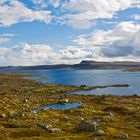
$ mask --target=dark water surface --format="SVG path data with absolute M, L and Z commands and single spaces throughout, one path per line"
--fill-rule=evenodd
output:
M 50 83 L 68 85 L 77 85 L 77 86 L 85 84 L 85 85 L 94 86 L 104 86 L 116 84 L 128 84 L 131 86 L 129 87 L 112 87 L 103 89 L 99 89 L 88 91 L 83 91 L 72 93 L 73 94 L 104 94 L 123 95 L 131 95 L 136 94 L 140 95 L 140 72 L 121 72 L 121 70 L 20 70 L 16 71 L 0 71 L 1 72 L 21 72 L 28 73 L 39 74 L 39 76 L 31 76 L 30 78 L 37 80 L 43 83 Z

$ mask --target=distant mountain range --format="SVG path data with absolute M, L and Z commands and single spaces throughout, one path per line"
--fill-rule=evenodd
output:
M 110 69 L 140 69 L 140 62 L 123 61 L 108 62 L 104 62 L 92 61 L 83 60 L 83 61 L 80 62 L 82 63 L 70 65 L 69 64 L 65 64 L 51 65 L 44 65 L 28 66 L 12 66 L 4 67 L 0 67 L 0 70 L 43 70 L 56 69 L 60 69 L 71 70 L 69 69 L 78 70 L 84 70 L 88 69 L 90 70 L 94 69 L 92 70 Z

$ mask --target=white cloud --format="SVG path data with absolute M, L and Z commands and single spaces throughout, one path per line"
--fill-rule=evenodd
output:
M 10 41 L 10 37 L 16 36 L 13 34 L 0 34 L 0 44 Z
M 139 40 L 140 36 L 140 25 L 136 24 L 135 24 L 132 22 L 122 22 L 118 24 L 117 24 L 115 28 L 115 29 L 105 31 L 103 30 L 98 30 L 88 35 L 82 35 L 73 40 L 77 45 L 85 47 L 90 48 L 95 52 L 96 56 L 99 56 L 101 60 L 101 58 L 109 60 L 116 60 L 120 59 L 123 60 L 127 60 L 127 58 L 133 60 L 139 60 L 140 62 L 140 44 Z
M 53 47 L 49 45 L 45 44 L 32 44 L 24 43 L 17 45 L 13 47 L 1 47 L 0 50 L 0 64 L 3 65 L 31 65 L 48 64 L 69 63 L 67 64 L 74 63 L 78 63 L 83 60 L 109 61 L 140 61 L 140 44 L 139 40 L 140 36 L 140 25 L 136 24 L 132 22 L 121 22 L 116 25 L 114 29 L 105 31 L 103 30 L 98 30 L 92 33 L 87 35 L 83 35 L 79 36 L 76 38 L 74 40 L 75 45 L 71 46 L 66 46 L 66 47 L 56 51 L 54 49 L 54 45 Z M 10 33 L 9 36 L 11 36 Z M 3 36 L 5 35 L 0 35 Z
M 75 46 L 69 46 L 65 49 L 59 51 L 61 52 L 59 52 L 62 60 L 64 59 L 65 60 L 73 60 L 71 61 L 86 59 L 87 58 L 91 58 L 93 54 L 91 53 L 93 52 L 89 52 L 83 49 L 79 48 Z
M 91 53 L 93 52 L 89 52 L 83 49 L 83 50 L 78 47 L 76 49 L 76 46 L 69 46 L 64 49 L 58 50 L 60 51 L 55 51 L 52 47 L 46 44 L 35 44 L 21 43 L 21 44 L 11 47 L 0 47 L 0 64 L 1 66 L 14 65 L 18 66 L 19 65 L 38 65 L 51 64 L 68 63 L 66 64 L 73 63 L 77 63 L 81 61 L 83 59 L 91 59 L 93 54 Z
M 140 34 L 140 25 L 131 21 L 129 22 L 113 22 L 114 29 L 102 30 L 100 29 L 96 30 L 92 33 L 78 36 L 72 41 L 74 42 L 73 46 L 69 46 L 63 47 L 58 51 L 56 52 L 53 47 L 47 44 L 33 44 L 23 43 L 13 47 L 0 47 L 0 65 L 33 65 L 53 63 L 77 63 L 84 59 L 93 60 L 110 61 L 125 60 L 140 61 L 140 40 L 139 42 Z M 32 0 L 36 6 L 38 6 L 37 10 L 28 8 L 21 2 L 17 0 L 0 0 L 0 27 L 7 27 L 20 22 L 31 22 L 35 20 L 41 21 L 47 23 L 51 21 L 52 17 L 50 12 L 46 10 L 38 10 L 41 9 L 47 9 L 48 6 L 53 6 L 56 11 L 60 9 L 59 17 L 56 17 L 56 20 L 61 20 L 65 23 L 77 29 L 89 28 L 95 26 L 97 19 L 112 19 L 120 11 L 130 8 L 139 7 L 137 0 L 72 0 L 66 1 L 62 4 L 62 0 L 52 0 L 48 1 L 42 0 Z M 0 34 L 0 44 L 7 42 L 15 35 L 13 34 Z M 132 18 L 136 20 L 140 20 L 140 16 L 136 13 Z M 106 21 L 102 24 L 112 24 L 112 21 L 108 20 L 103 20 Z
M 41 4 L 45 2 L 44 0 L 32 0 L 33 3 L 37 4 Z
M 46 23 L 50 23 L 50 22 L 55 16 L 55 19 L 56 23 L 60 23 L 66 24 L 73 27 L 73 28 L 80 29 L 86 29 L 95 26 L 97 18 L 98 19 L 111 19 L 116 16 L 116 14 L 120 11 L 130 8 L 139 7 L 139 5 L 140 1 L 138 0 L 63 0 L 65 1 L 59 0 L 48 0 L 50 1 L 42 0 L 30 0 L 32 1 L 34 5 L 34 9 L 32 9 L 23 4 L 21 1 L 17 0 L 0 0 L 0 26 L 3 27 L 7 27 L 20 22 L 31 22 L 35 20 L 41 21 Z M 51 8 L 51 11 L 45 10 L 50 6 L 54 8 Z M 54 15 L 51 14 L 53 13 Z
M 48 7 L 48 4 L 44 1 L 46 0 L 32 0 L 33 4 L 37 5 L 38 6 L 40 7 L 38 8 L 44 8 Z
M 15 34 L 0 34 L 0 37 L 11 37 L 15 36 Z
M 17 0 L 2 0 L 0 3 L 0 26 L 4 26 L 4 27 L 13 25 L 14 24 L 20 22 L 31 22 L 35 20 L 42 21 L 46 23 L 49 23 L 51 20 L 52 19 L 50 11 L 37 10 L 33 10 L 28 8 L 22 3 Z
M 10 41 L 10 39 L 8 38 L 1 37 L 3 38 L 1 38 L 0 36 L 0 44 L 3 43 Z
M 78 63 L 83 60 L 109 61 L 140 61 L 140 44 L 139 40 L 140 36 L 140 25 L 135 24 L 132 22 L 123 22 L 116 25 L 115 29 L 110 30 L 106 31 L 102 30 L 98 30 L 91 34 L 78 36 L 74 41 L 75 42 L 75 46 L 66 46 L 66 47 L 56 51 L 55 52 L 54 47 L 51 46 L 46 44 L 32 44 L 24 43 L 17 45 L 13 47 L 0 47 L 0 64 L 4 66 L 9 65 L 30 65 L 49 64 L 68 63 L 66 64 L 74 63 Z M 13 36 L 11 35 L 9 34 L 9 36 Z M 0 35 L 3 36 L 5 35 Z
M 117 12 L 124 10 L 131 7 L 134 2 L 134 0 L 93 0 L 70 0 L 65 4 L 64 9 L 69 13 L 64 15 L 61 18 L 65 23 L 75 28 L 90 28 L 93 24 L 95 20 L 100 19 L 106 18 L 109 19 L 113 18 Z
M 50 0 L 49 2 L 52 6 L 56 8 L 60 6 L 61 4 L 61 0 Z
M 55 8 L 59 7 L 61 4 L 61 0 L 48 0 L 50 1 L 42 0 L 32 0 L 32 2 L 36 5 L 37 5 L 41 8 L 45 8 L 49 6 L 47 5 L 50 5 L 54 7 Z
M 53 58 L 53 56 L 52 52 L 53 53 L 52 49 L 49 45 L 43 44 L 31 44 L 23 43 L 21 44 L 10 48 L 6 47 L 1 47 L 0 50 L 0 64 L 3 65 L 36 65 L 43 64 L 48 63 L 46 64 L 50 63 L 51 59 L 52 56 Z
M 132 19 L 136 20 L 140 20 L 140 15 L 136 14 L 132 16 Z
M 132 7 L 136 8 L 140 8 L 140 0 L 133 0 L 132 3 Z

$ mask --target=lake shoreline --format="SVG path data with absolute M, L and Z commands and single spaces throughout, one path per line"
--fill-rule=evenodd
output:
M 120 70 L 94 70 L 90 71 L 90 70 L 81 71 L 77 71 L 71 70 L 72 71 L 62 70 L 51 70 L 39 71 L 33 70 L 35 71 L 28 70 L 30 71 L 23 70 L 25 71 L 3 71 L 6 73 L 28 73 L 32 75 L 30 77 L 29 75 L 25 78 L 29 78 L 45 84 L 51 83 L 53 84 L 69 86 L 70 85 L 77 86 L 79 87 L 85 85 L 88 90 L 85 92 L 80 91 L 73 94 L 85 94 L 89 95 L 92 94 L 101 95 L 105 94 L 120 95 L 131 95 L 136 94 L 140 95 L 140 90 L 139 86 L 140 78 L 139 80 L 140 74 L 140 72 L 123 72 Z M 92 91 L 90 90 L 93 89 Z M 116 88 L 115 86 L 116 84 Z
M 138 140 L 140 137 L 140 129 L 139 125 L 140 119 L 140 97 L 136 95 L 134 96 L 125 96 L 103 95 L 77 95 L 65 94 L 65 92 L 70 92 L 78 90 L 76 86 L 67 86 L 51 84 L 41 84 L 34 80 L 28 79 L 23 78 L 23 75 L 17 74 L 0 74 L 0 98 L 1 96 L 0 105 L 0 140 L 15 139 L 24 139 L 31 140 L 36 138 L 41 140 L 50 139 L 73 139 L 84 139 L 89 140 L 95 137 L 99 139 L 104 138 L 110 140 L 116 135 L 122 133 L 128 135 L 130 139 Z M 70 103 L 78 102 L 83 104 L 78 107 L 72 109 L 64 110 L 44 110 L 34 114 L 31 110 L 40 106 L 55 104 L 59 103 L 63 99 L 67 99 L 69 104 Z M 99 125 L 95 132 L 89 132 L 79 131 L 77 127 L 82 120 L 92 120 L 96 121 Z M 42 124 L 50 124 L 54 128 L 60 128 L 61 132 L 54 133 L 46 129 L 48 128 L 43 128 Z M 96 131 L 101 130 L 105 131 L 105 135 L 101 136 L 96 136 Z M 86 86 L 82 86 L 85 88 Z

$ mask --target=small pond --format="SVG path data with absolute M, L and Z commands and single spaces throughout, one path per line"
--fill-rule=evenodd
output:
M 44 110 L 51 110 L 49 109 L 54 110 L 62 110 L 69 109 L 77 107 L 81 105 L 80 103 L 70 103 L 68 104 L 55 104 L 44 106 L 42 106 L 38 108 L 31 110 L 34 112 L 38 112 Z

